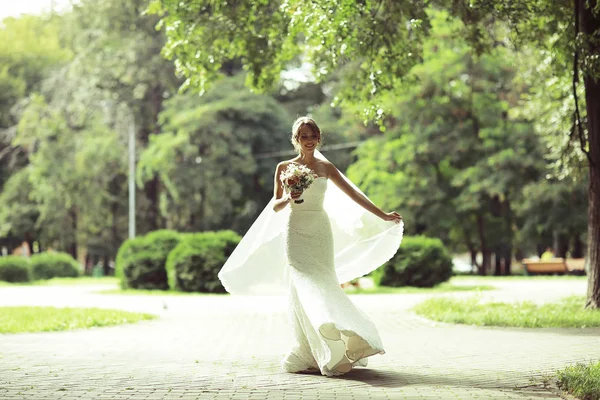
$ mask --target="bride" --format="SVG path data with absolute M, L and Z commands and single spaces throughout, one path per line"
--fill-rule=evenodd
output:
M 403 228 L 402 217 L 396 212 L 384 212 L 374 204 L 316 149 L 321 141 L 321 130 L 312 118 L 302 117 L 293 122 L 292 143 L 300 155 L 277 165 L 274 182 L 274 197 L 244 237 L 218 274 L 224 286 L 230 293 L 267 294 L 284 291 L 288 295 L 290 320 L 294 335 L 294 344 L 281 363 L 284 371 L 291 372 L 315 371 L 328 376 L 342 375 L 356 366 L 366 366 L 367 357 L 385 352 L 375 326 L 368 317 L 355 306 L 341 288 L 340 284 L 364 275 L 379 267 L 394 255 L 401 241 Z M 290 165 L 309 168 L 314 178 L 311 185 L 302 192 L 286 190 L 281 175 Z

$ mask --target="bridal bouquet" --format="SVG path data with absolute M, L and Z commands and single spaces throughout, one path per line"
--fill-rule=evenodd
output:
M 303 165 L 290 163 L 286 169 L 281 174 L 280 178 L 285 188 L 291 192 L 302 192 L 305 190 L 314 182 L 315 176 L 314 172 L 309 168 Z M 293 201 L 297 204 L 305 202 L 301 198 Z

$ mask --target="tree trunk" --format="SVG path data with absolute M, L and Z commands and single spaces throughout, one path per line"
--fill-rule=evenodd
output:
M 472 267 L 474 267 L 478 270 L 479 269 L 479 265 L 477 262 L 477 252 L 475 249 L 471 249 L 473 250 L 470 250 L 471 262 Z M 472 273 L 475 273 L 475 269 L 472 269 Z
M 479 275 L 483 276 L 487 275 L 487 271 L 489 271 L 491 264 L 491 255 L 490 251 L 487 247 L 484 225 L 484 218 L 482 214 L 477 214 L 477 222 L 480 242 L 480 246 L 482 255 L 482 262 L 481 266 L 478 266 L 478 271 Z
M 108 276 L 110 275 L 109 258 L 106 256 L 105 255 L 102 259 L 103 263 L 103 274 L 104 276 Z
M 503 275 L 502 256 L 502 251 L 500 248 L 496 248 L 496 249 L 494 253 L 494 276 L 499 276 Z
M 471 260 L 471 267 L 472 265 L 471 273 L 476 273 L 476 269 L 480 268 L 477 262 L 477 250 L 474 245 L 472 240 L 471 239 L 468 229 L 466 228 L 464 224 L 462 224 L 462 230 L 465 240 L 465 242 L 469 251 Z
M 588 249 L 587 253 L 588 273 L 588 287 L 586 307 L 596 309 L 600 308 L 600 163 L 600 149 L 596 148 L 594 160 L 596 165 L 590 165 L 589 171 L 590 175 L 589 200 L 588 211 Z M 596 136 L 593 146 L 600 147 L 600 128 L 598 119 L 600 115 L 600 99 L 596 100 L 597 113 L 594 117 L 596 124 L 594 133 L 590 130 L 590 154 L 592 147 L 592 135 Z M 600 97 L 600 85 L 596 85 L 596 97 Z
M 583 258 L 584 256 L 583 243 L 581 239 L 581 234 L 577 233 L 573 232 L 575 233 L 572 233 L 573 241 L 572 246 L 572 257 L 575 258 Z
M 558 237 L 558 246 L 555 250 L 555 253 L 556 257 L 566 258 L 569 247 L 569 240 L 568 236 L 563 233 L 560 233 Z
M 506 251 L 505 255 L 504 274 L 505 276 L 509 276 L 512 275 L 512 245 L 510 249 Z
M 69 213 L 71 220 L 71 225 L 73 234 L 72 241 L 69 247 L 69 252 L 73 258 L 77 260 L 78 258 L 77 231 L 78 227 L 77 220 L 77 213 L 75 209 L 73 207 L 69 212 Z
M 487 250 L 482 251 L 482 265 L 480 271 L 480 275 L 485 276 L 491 269 L 491 255 L 492 255 L 491 251 Z
M 506 237 L 504 246 L 503 247 L 503 256 L 504 264 L 503 275 L 511 275 L 511 265 L 513 249 L 514 234 L 513 227 L 513 214 L 509 197 L 509 193 L 505 193 L 506 200 L 503 204 L 503 210 L 504 216 Z
M 588 225 L 588 240 L 587 261 L 589 266 L 588 273 L 588 287 L 586 307 L 596 309 L 600 308 L 600 80 L 595 80 L 586 72 L 584 79 L 586 98 L 589 157 L 589 172 Z M 588 47 L 585 52 L 590 56 L 598 57 L 600 53 L 600 43 L 592 38 L 594 34 L 600 30 L 600 16 L 594 15 L 592 11 L 597 5 L 597 0 L 576 0 L 579 11 L 580 31 L 588 36 Z
M 159 226 L 159 218 L 160 214 L 159 207 L 159 179 L 155 176 L 150 180 L 145 183 L 144 188 L 144 192 L 149 203 L 146 216 L 147 230 L 152 231 L 157 230 Z

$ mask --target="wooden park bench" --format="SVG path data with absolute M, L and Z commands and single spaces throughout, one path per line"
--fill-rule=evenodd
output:
M 522 263 L 528 275 L 539 274 L 564 274 L 568 273 L 575 274 L 585 274 L 585 258 L 575 259 L 554 258 L 545 260 L 537 259 L 523 259 Z
M 584 274 L 586 273 L 585 268 L 585 258 L 580 258 L 576 259 L 567 259 L 566 262 L 566 266 L 569 273 L 576 274 Z
M 524 268 L 528 275 L 539 274 L 565 274 L 568 272 L 566 263 L 564 258 L 553 258 L 551 259 L 523 259 L 522 262 Z

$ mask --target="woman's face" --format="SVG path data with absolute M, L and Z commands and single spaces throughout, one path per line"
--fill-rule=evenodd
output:
M 303 152 L 313 152 L 316 148 L 320 141 L 320 135 L 312 130 L 312 128 L 308 125 L 304 125 L 300 127 L 298 135 L 298 141 Z

